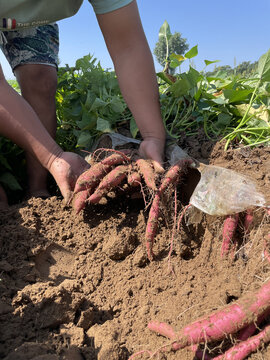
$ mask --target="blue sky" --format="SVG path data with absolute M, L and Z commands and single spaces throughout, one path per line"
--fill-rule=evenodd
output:
M 250 0 L 204 1 L 195 0 L 191 1 L 175 0 L 166 1 L 162 0 L 137 0 L 145 32 L 152 52 L 158 39 L 159 29 L 165 20 L 169 23 L 172 33 L 179 31 L 191 47 L 198 45 L 199 54 L 194 60 L 194 65 L 198 71 L 204 67 L 203 59 L 221 61 L 216 65 L 228 65 L 233 66 L 244 61 L 255 61 L 270 48 L 270 33 L 269 26 L 270 0 L 260 0 L 255 2 Z M 60 32 L 60 66 L 65 64 L 74 65 L 76 59 L 90 53 L 96 57 L 104 68 L 113 68 L 112 64 L 94 14 L 91 5 L 85 0 L 79 12 L 73 17 L 59 22 Z M 2 53 L 0 51 L 0 60 L 7 80 L 14 77 Z M 155 63 L 157 72 L 161 69 L 159 64 Z M 209 70 L 215 65 L 210 65 Z

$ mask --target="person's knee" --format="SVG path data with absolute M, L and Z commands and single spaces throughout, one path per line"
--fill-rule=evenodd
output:
M 44 65 L 40 65 L 32 64 L 34 65 L 27 64 L 29 65 L 22 65 L 15 69 L 15 74 L 19 83 L 23 95 L 30 96 L 39 96 L 45 99 L 54 97 L 56 92 L 57 86 L 57 72 L 55 67 Z

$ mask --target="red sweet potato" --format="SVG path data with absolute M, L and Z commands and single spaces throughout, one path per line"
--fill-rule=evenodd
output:
M 228 216 L 225 220 L 223 226 L 223 236 L 221 250 L 221 256 L 228 255 L 228 254 L 234 243 L 234 235 L 237 228 L 239 216 L 239 214 L 235 214 Z
M 235 333 L 249 324 L 254 322 L 260 316 L 268 311 L 270 307 L 270 281 L 268 281 L 256 292 L 245 296 L 234 303 L 229 305 L 224 308 L 196 321 L 185 327 L 183 329 L 176 333 L 176 337 L 172 340 L 182 348 L 192 344 L 197 344 L 201 342 L 209 342 L 223 339 L 228 335 Z M 148 325 L 149 329 L 158 333 L 166 336 L 167 324 L 151 321 Z
M 89 193 L 88 190 L 84 190 L 75 194 L 73 198 L 72 204 L 76 214 L 77 214 L 85 207 L 87 198 L 89 197 Z
M 96 186 L 99 182 L 112 168 L 114 166 L 125 163 L 127 157 L 123 154 L 119 153 L 114 153 L 101 161 L 95 164 L 88 170 L 81 174 L 77 180 L 74 191 L 74 195 L 75 194 L 80 191 L 87 189 L 91 189 Z
M 103 179 L 98 186 L 95 191 L 87 200 L 91 203 L 98 203 L 101 199 L 104 196 L 113 188 L 119 185 L 127 176 L 129 170 L 129 166 L 127 165 L 119 165 L 119 166 L 110 171 Z
M 270 326 L 268 326 L 258 334 L 252 337 L 248 338 L 248 339 L 237 344 L 228 350 L 223 354 L 216 357 L 212 360 L 244 360 L 250 353 L 255 351 L 262 345 L 270 341 Z
M 133 186 L 131 187 L 136 187 L 140 185 L 141 183 L 141 177 L 139 173 L 135 171 L 133 171 L 128 174 L 127 181 L 128 185 Z
M 244 230 L 246 234 L 248 234 L 250 230 L 253 220 L 253 213 L 252 209 L 247 209 L 246 212 L 244 222 Z
M 143 177 L 148 188 L 154 191 L 158 190 L 157 189 L 156 184 L 156 177 L 154 168 L 150 160 L 141 159 L 136 160 L 137 167 L 138 165 L 139 172 Z
M 154 255 L 152 249 L 155 235 L 157 231 L 159 211 L 159 206 L 161 199 L 162 195 L 167 187 L 171 184 L 173 184 L 177 182 L 181 171 L 183 166 L 185 162 L 181 162 L 173 166 L 167 171 L 155 196 L 150 209 L 149 214 L 146 230 L 145 236 L 146 244 L 148 259 L 152 262 Z

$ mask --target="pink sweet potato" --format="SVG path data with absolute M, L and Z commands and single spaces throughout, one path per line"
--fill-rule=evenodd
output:
M 268 326 L 258 334 L 252 337 L 248 338 L 248 339 L 237 344 L 228 350 L 223 354 L 216 357 L 212 360 L 244 360 L 250 353 L 255 351 L 262 345 L 269 342 L 270 340 L 270 326 Z
M 73 198 L 72 204 L 76 214 L 77 214 L 85 207 L 87 198 L 89 197 L 89 193 L 88 190 L 84 190 L 75 194 Z
M 114 166 L 125 163 L 127 157 L 123 154 L 119 153 L 115 153 L 95 164 L 88 170 L 81 174 L 77 180 L 74 191 L 74 195 L 75 194 L 80 191 L 87 189 L 91 189 L 96 186 L 99 182 L 112 168 Z
M 246 212 L 244 222 L 244 230 L 246 234 L 248 234 L 250 230 L 251 226 L 253 222 L 253 213 L 252 209 L 247 209 Z
M 237 228 L 239 216 L 239 214 L 235 214 L 228 216 L 225 220 L 223 226 L 223 236 L 221 250 L 221 256 L 228 255 L 229 252 L 234 244 L 234 235 Z
M 267 281 L 257 292 L 247 295 L 236 302 L 227 306 L 226 307 L 192 323 L 176 333 L 176 337 L 171 340 L 182 348 L 192 344 L 197 344 L 201 342 L 209 342 L 223 339 L 228 335 L 233 334 L 255 321 L 260 316 L 268 311 L 270 307 L 270 281 Z M 165 336 L 167 331 L 166 324 L 155 321 L 151 321 L 148 325 L 149 329 Z
M 133 171 L 128 174 L 127 181 L 128 185 L 133 186 L 131 187 L 136 187 L 140 185 L 141 183 L 141 177 L 139 173 L 135 171 Z
M 110 171 L 103 179 L 98 186 L 95 191 L 87 200 L 91 203 L 98 203 L 101 199 L 104 196 L 112 189 L 117 186 L 125 179 L 127 175 L 129 170 L 129 166 L 127 165 L 119 165 L 119 166 Z
M 155 191 L 157 190 L 156 183 L 156 177 L 154 168 L 150 160 L 140 159 L 136 160 L 136 162 L 139 170 L 139 172 L 143 177 L 145 182 L 149 189 Z
M 161 199 L 162 195 L 169 185 L 177 182 L 183 165 L 186 163 L 184 161 L 173 166 L 167 171 L 155 196 L 150 209 L 149 214 L 146 230 L 145 236 L 146 244 L 148 259 L 152 262 L 154 255 L 152 249 L 155 236 L 157 231 L 159 211 L 159 206 Z

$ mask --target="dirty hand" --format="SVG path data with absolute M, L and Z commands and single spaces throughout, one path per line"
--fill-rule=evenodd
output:
M 153 164 L 156 172 L 161 173 L 165 171 L 163 167 L 164 146 L 165 144 L 163 140 L 156 138 L 152 138 L 148 137 L 150 138 L 146 138 L 140 143 L 139 153 L 142 158 L 149 159 L 153 160 Z
M 72 196 L 72 192 L 74 188 L 76 181 L 80 174 L 87 170 L 90 166 L 83 158 L 76 154 L 71 152 L 63 152 L 54 159 L 50 165 L 50 168 L 48 169 L 54 178 L 59 188 L 64 199 L 65 204 L 67 204 Z

